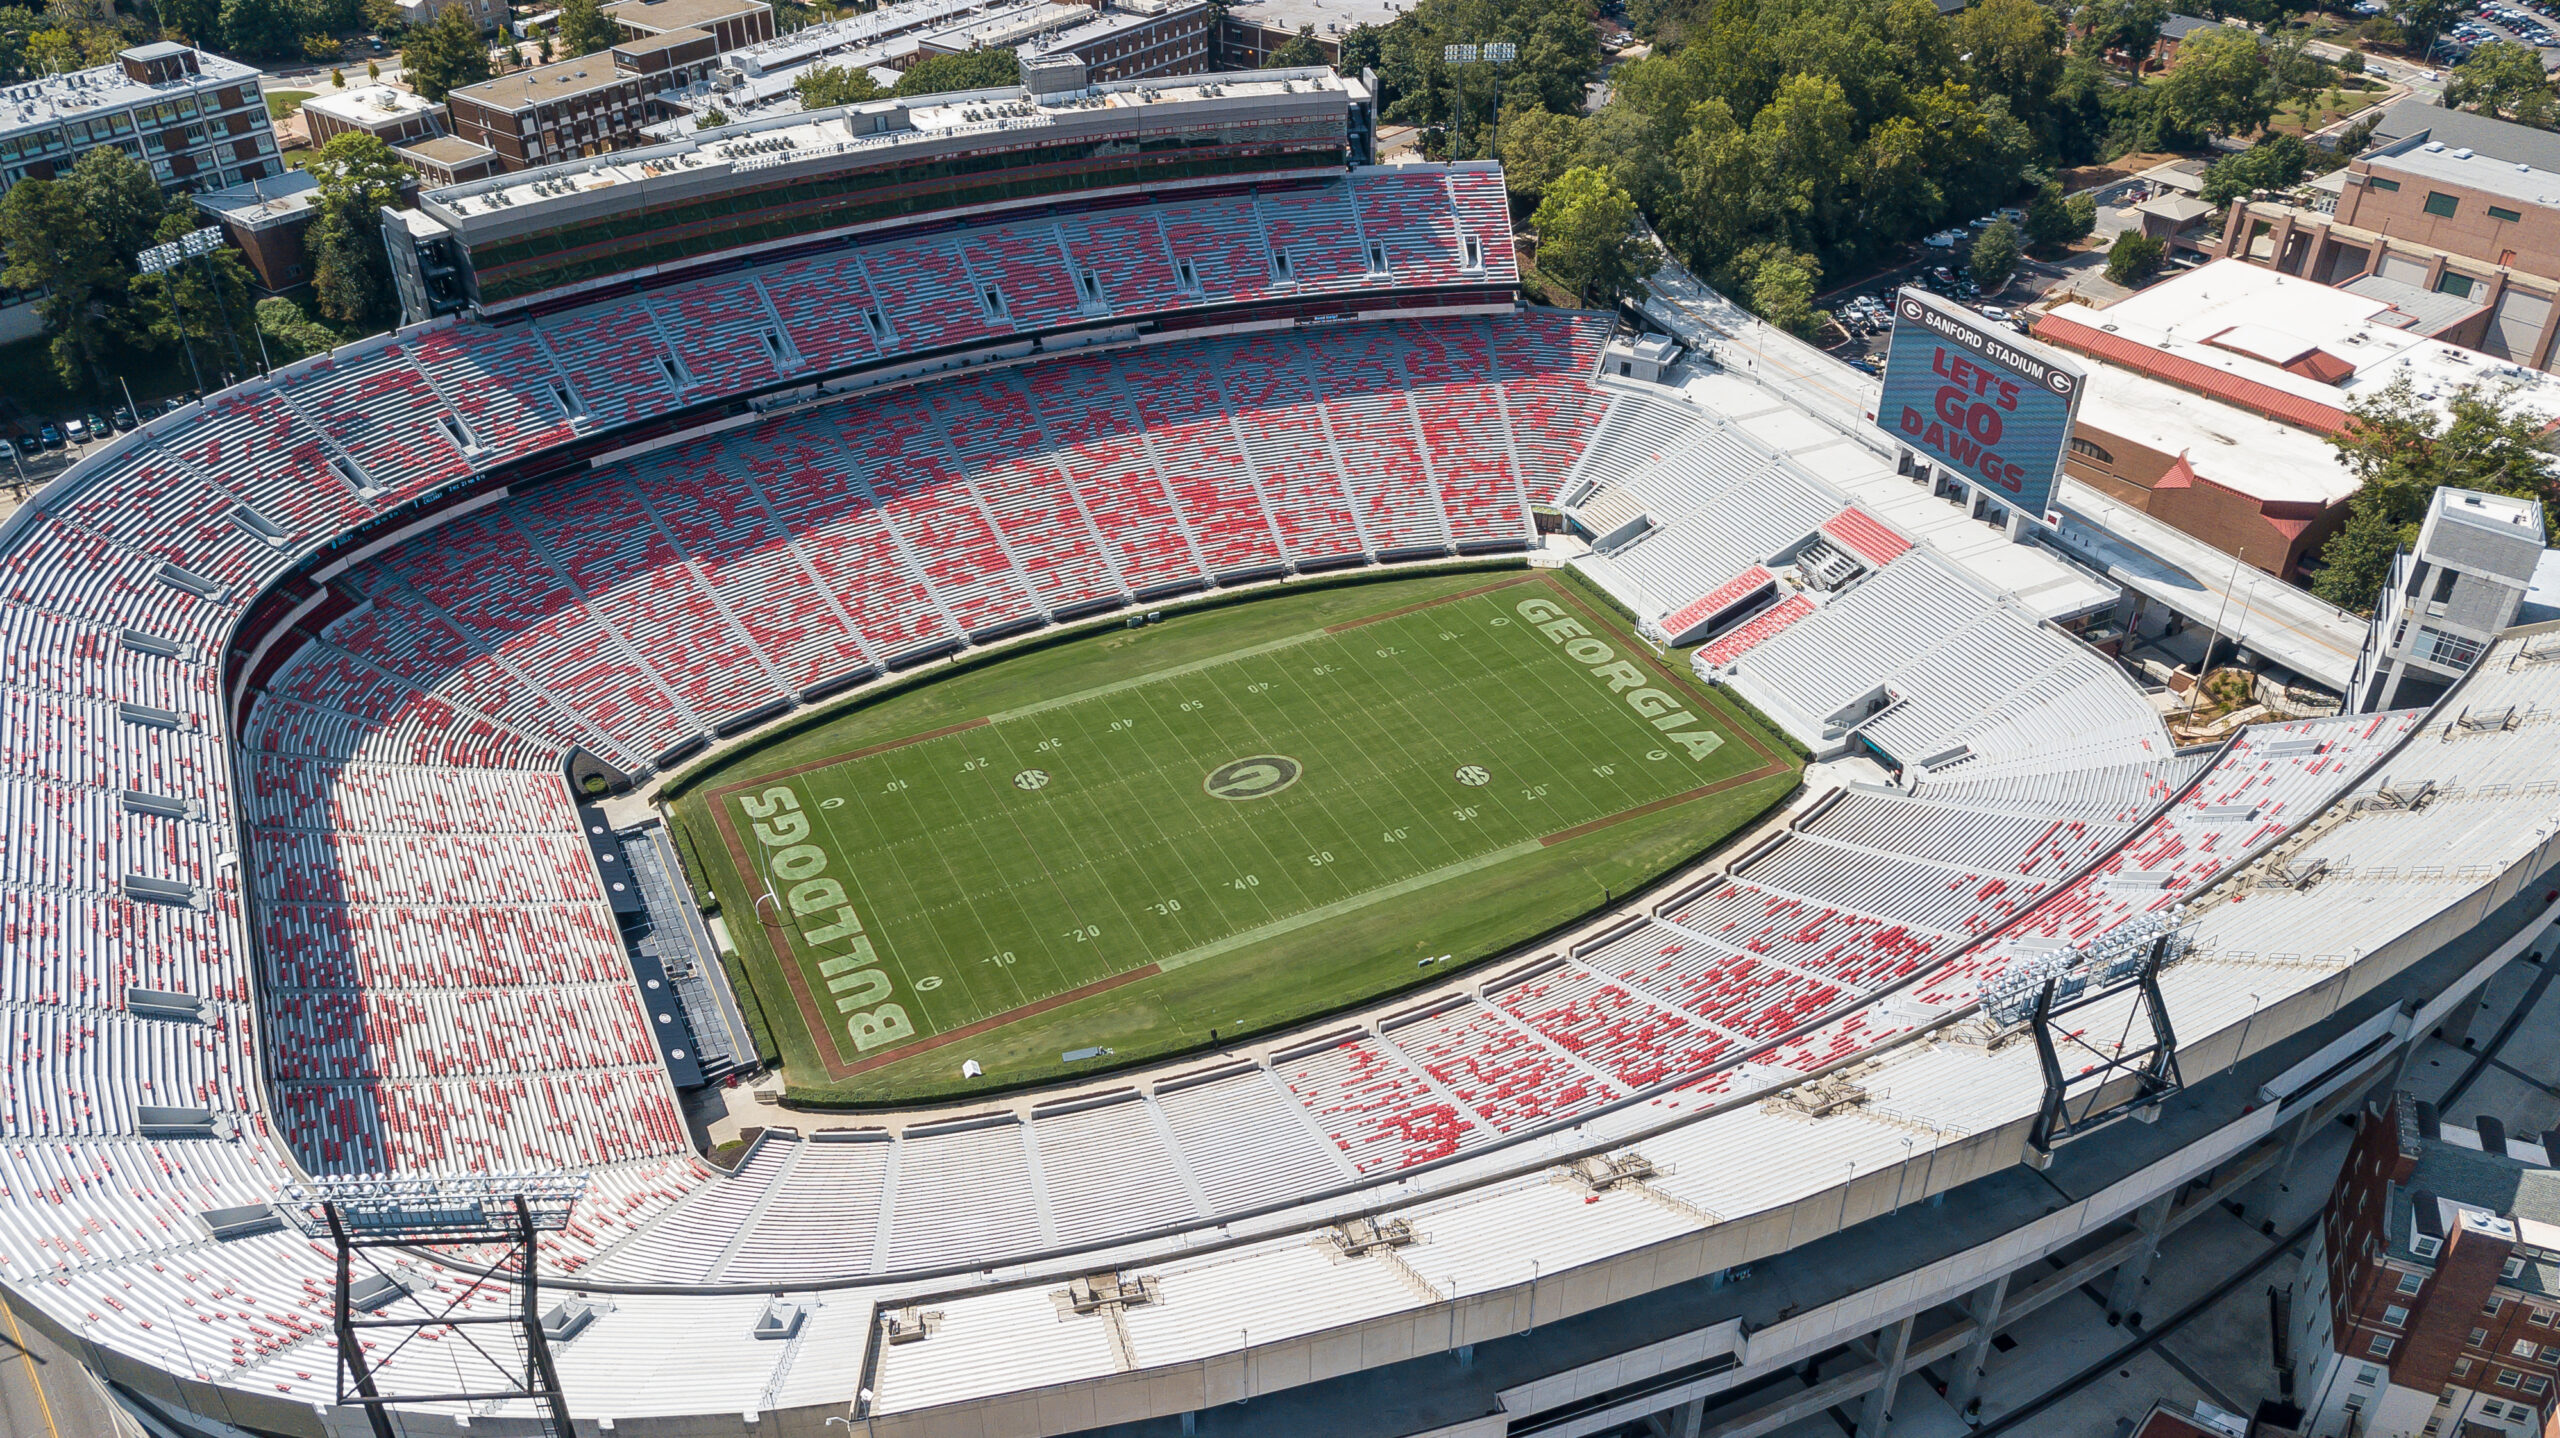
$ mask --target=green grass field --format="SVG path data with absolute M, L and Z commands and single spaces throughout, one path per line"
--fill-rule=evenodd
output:
M 1126 1063 L 1256 1033 L 1414 984 L 1535 937 L 1711 846 L 1792 790 L 1798 765 L 1772 737 L 1640 644 L 1574 580 L 1514 569 L 1300 589 L 1041 648 L 860 704 L 692 778 L 677 816 L 717 895 L 797 1099 L 868 1104 L 936 1097 Z

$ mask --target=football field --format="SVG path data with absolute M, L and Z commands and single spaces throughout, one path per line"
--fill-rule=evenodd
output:
M 827 757 L 722 782 L 704 795 L 737 893 L 730 931 L 753 930 L 789 997 L 758 986 L 805 1031 L 807 1063 L 794 1060 L 794 1086 L 866 1096 L 946 1090 L 970 1058 L 992 1079 L 1031 1077 L 1198 1045 L 1411 983 L 1591 908 L 1671 857 L 1699 851 L 1792 786 L 1793 760 L 1568 583 L 1520 571 L 1380 583 L 1328 591 L 1291 625 L 1292 595 L 1223 610 L 1174 614 L 1116 644 L 1060 645 L 1038 685 L 993 684 L 1004 664 L 918 689 L 977 686 L 993 701 L 980 713 L 918 712 L 915 729 L 890 735 L 900 699 L 859 712 L 865 733 Z M 1591 865 L 1624 829 L 1655 857 Z

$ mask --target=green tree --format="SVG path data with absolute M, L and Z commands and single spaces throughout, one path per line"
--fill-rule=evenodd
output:
M 2093 233 L 2096 225 L 2096 200 L 2094 194 L 2083 192 L 2068 197 L 2066 205 L 2073 231 L 2072 238 L 2075 242 Z
M 2268 62 L 2257 35 L 2243 28 L 2224 26 L 2195 32 L 2180 42 L 2175 63 L 2162 87 L 2162 104 L 2184 122 L 2213 136 L 2246 134 L 2262 128 L 2273 112 L 2273 90 Z
M 1800 337 L 1812 338 L 1830 317 L 1812 304 L 1819 283 L 1820 265 L 1809 256 L 1789 252 L 1779 245 L 1759 246 L 1741 258 L 1736 268 L 1747 269 L 1748 281 L 1745 291 L 1748 307 L 1772 325 Z
M 1530 223 L 1539 236 L 1538 267 L 1575 288 L 1577 302 L 1609 302 L 1632 293 L 1660 262 L 1659 252 L 1637 231 L 1638 211 L 1631 195 L 1603 172 L 1585 165 L 1565 171 L 1547 190 Z
M 266 339 L 270 357 L 281 365 L 335 347 L 337 336 L 314 320 L 293 300 L 279 296 L 257 300 L 253 314 L 257 329 Z
M 131 266 L 142 249 L 152 244 L 170 207 L 151 170 L 119 146 L 100 146 L 83 154 L 62 179 L 80 208 L 121 265 Z
M 619 30 L 611 19 L 602 13 L 600 0 L 563 0 L 554 30 L 566 56 L 578 56 L 609 50 L 622 39 Z
M 2323 567 L 2313 591 L 2346 609 L 2369 610 L 2387 573 L 2392 550 L 2411 543 L 2437 488 L 2446 486 L 2485 491 L 2534 501 L 2548 514 L 2560 491 L 2554 457 L 2540 446 L 2542 421 L 2528 413 L 2507 407 L 2499 395 L 2473 386 L 2456 392 L 2440 412 L 2403 377 L 2352 406 L 2354 423 L 2329 440 L 2360 486 L 2351 498 L 2349 523 L 2322 550 Z
M 2391 0 L 2384 14 L 2413 51 L 2424 51 L 2469 8 L 2468 0 Z
M 2048 181 L 2039 188 L 2026 207 L 2025 238 L 2027 243 L 2042 248 L 2061 248 L 2085 237 L 2094 228 L 2095 206 L 2094 196 L 2083 196 L 2086 206 L 2075 206 L 2057 181 Z
M 2538 51 L 2525 45 L 2493 40 L 2480 45 L 2463 63 L 2454 69 L 2445 97 L 2448 103 L 2490 116 L 2539 127 L 2549 127 L 2553 117 L 2553 92 Z
M 2105 273 L 2108 280 L 2121 286 L 2136 287 L 2157 273 L 2166 255 L 2166 247 L 2163 242 L 2144 235 L 2138 230 L 2121 231 L 2111 246 Z
M 2013 113 L 2023 116 L 2039 115 L 2048 105 L 2061 75 L 2064 48 L 2062 28 L 2053 11 L 2032 0 L 1979 0 L 1957 14 L 1952 27 L 1954 43 L 1967 58 L 1979 91 L 2006 98 Z
M 702 111 L 696 122 L 695 129 L 714 129 L 727 125 L 731 120 L 718 106 L 709 106 Z
M 890 93 L 871 79 L 867 72 L 850 68 L 820 64 L 805 72 L 794 81 L 794 88 L 804 110 L 817 110 L 864 102 L 885 97 Z
M 892 94 L 903 97 L 1006 87 L 1020 85 L 1020 65 L 1013 49 L 997 47 L 929 57 L 903 73 Z
M 387 143 L 365 132 L 348 132 L 330 138 L 306 167 L 319 183 L 314 218 L 305 234 L 318 308 L 329 319 L 348 324 L 368 324 L 388 316 L 391 299 L 388 262 L 380 234 L 380 211 L 398 205 L 402 189 L 413 175 Z
M 222 39 L 230 49 L 254 55 L 280 58 L 299 54 L 301 30 L 300 17 L 289 0 L 222 0 L 218 13 Z
M 1581 162 L 1585 123 L 1578 117 L 1535 108 L 1509 119 L 1503 127 L 1499 146 L 1509 192 L 1534 202 L 1564 172 Z
M 1968 258 L 1968 270 L 1973 281 L 1987 295 L 1993 294 L 2006 285 L 2014 273 L 2020 257 L 2021 246 L 2019 230 L 2013 222 L 2003 216 L 1989 225 L 1975 241 Z
M 2282 190 L 2299 182 L 2311 159 L 2309 147 L 2297 135 L 2268 134 L 2247 150 L 2224 155 L 2208 167 L 2201 188 L 2201 200 L 2219 209 L 2257 189 Z
M 225 39 L 220 22 L 220 6 L 217 0 L 159 0 L 154 8 L 163 27 L 197 44 L 219 44 Z
M 0 251 L 7 255 L 0 282 L 17 289 L 43 292 L 36 304 L 50 339 L 49 353 L 64 383 L 75 386 L 104 375 L 100 364 L 116 334 L 109 316 L 123 298 L 127 273 L 72 187 L 59 181 L 24 179 L 0 197 Z
M 2167 0 L 2087 0 L 2073 14 L 2074 23 L 2080 28 L 2083 45 L 2095 56 L 2102 57 L 2111 52 L 2120 53 L 2136 64 L 2146 61 L 2157 44 L 2171 13 Z
M 491 78 L 492 72 L 488 49 L 478 29 L 460 5 L 446 8 L 433 23 L 413 31 L 403 45 L 407 77 L 419 95 L 431 102 L 443 103 L 450 92 Z
M 1330 62 L 1321 45 L 1315 38 L 1314 26 L 1310 23 L 1302 26 L 1297 34 L 1273 51 L 1264 68 L 1326 67 Z

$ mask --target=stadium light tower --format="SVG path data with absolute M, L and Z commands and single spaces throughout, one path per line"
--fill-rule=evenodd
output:
M 330 1178 L 285 1187 L 276 1206 L 305 1235 L 329 1240 L 335 1249 L 334 1324 L 337 1341 L 337 1402 L 363 1408 L 375 1438 L 397 1438 L 387 1409 L 394 1404 L 464 1404 L 523 1401 L 533 1404 L 551 1438 L 573 1438 L 574 1433 L 540 1309 L 536 1234 L 564 1227 L 587 1182 L 584 1174 L 552 1173 Z M 414 1287 L 401 1267 L 386 1268 L 376 1256 L 382 1250 L 410 1251 L 428 1245 L 496 1245 L 499 1256 L 484 1269 L 458 1268 L 470 1277 L 449 1286 Z M 450 1338 L 438 1358 L 452 1360 L 455 1377 L 450 1391 L 384 1394 L 377 1374 L 421 1338 L 443 1330 Z M 375 1330 L 396 1333 L 378 1349 L 363 1336 Z M 465 1351 L 479 1362 L 477 1375 L 465 1372 Z
M 1498 152 L 1500 102 L 1499 67 L 1516 60 L 1517 46 L 1511 42 L 1488 42 L 1484 43 L 1453 43 L 1444 45 L 1444 63 L 1457 70 L 1458 126 L 1452 138 L 1451 152 L 1453 157 L 1464 143 L 1466 100 L 1465 67 L 1481 64 L 1493 66 L 1497 72 L 1494 93 L 1493 144 Z
M 195 230 L 173 241 L 147 248 L 137 258 L 138 269 L 145 274 L 169 274 L 191 259 L 201 260 L 207 282 L 222 320 L 232 358 L 240 370 L 246 370 L 245 354 L 241 351 L 222 291 L 219 273 L 209 257 L 224 245 L 224 232 L 216 225 Z M 207 393 L 202 373 L 193 353 L 191 337 L 187 332 L 183 307 L 172 303 L 181 328 L 182 346 L 186 349 L 199 394 Z M 261 370 L 270 369 L 262 334 L 256 336 L 261 355 Z

